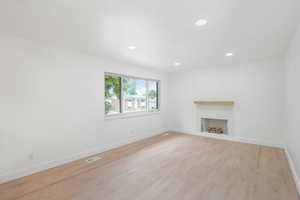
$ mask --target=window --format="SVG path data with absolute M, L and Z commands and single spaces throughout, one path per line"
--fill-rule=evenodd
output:
M 159 111 L 159 81 L 125 76 L 105 73 L 105 114 L 109 115 L 112 114 L 124 113 L 137 112 L 144 112 Z
M 145 111 L 147 110 L 146 101 L 147 101 L 146 92 L 146 80 L 137 79 L 129 78 L 123 78 L 122 81 L 123 97 L 122 101 L 124 110 L 124 112 L 128 112 Z
M 121 78 L 117 76 L 111 75 L 105 75 L 105 113 L 107 114 L 111 114 L 120 113 L 121 111 L 120 103 L 121 97 Z
M 148 83 L 148 107 L 150 111 L 157 110 L 158 110 L 158 83 L 157 81 L 153 81 L 149 80 Z

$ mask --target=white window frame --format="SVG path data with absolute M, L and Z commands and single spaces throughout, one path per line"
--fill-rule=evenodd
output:
M 120 104 L 120 113 L 116 113 L 106 114 L 104 109 L 104 112 L 105 118 L 117 118 L 129 117 L 140 116 L 142 115 L 155 114 L 160 112 L 161 92 L 161 81 L 159 80 L 154 79 L 146 78 L 139 77 L 126 75 L 108 72 L 104 72 L 104 77 L 107 75 L 119 77 L 121 78 L 121 87 Z M 145 80 L 146 82 L 146 111 L 138 111 L 124 112 L 124 103 L 123 79 L 125 78 L 134 79 Z M 149 111 L 148 98 L 148 94 L 149 88 L 148 81 L 153 81 L 157 82 L 157 95 L 158 95 L 157 99 L 158 109 L 150 110 Z M 105 84 L 105 77 L 104 79 L 104 86 Z M 104 103 L 105 101 L 105 94 L 104 96 Z M 104 89 L 105 91 L 105 86 Z

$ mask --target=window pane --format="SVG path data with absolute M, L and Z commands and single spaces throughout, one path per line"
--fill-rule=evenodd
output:
M 146 81 L 144 80 L 129 78 L 123 78 L 123 104 L 124 112 L 146 111 Z
M 105 113 L 107 114 L 111 114 L 120 113 L 120 105 L 121 87 L 121 77 L 109 75 L 105 75 Z
M 148 81 L 148 105 L 149 111 L 157 110 L 159 109 L 158 104 L 158 82 L 156 81 Z

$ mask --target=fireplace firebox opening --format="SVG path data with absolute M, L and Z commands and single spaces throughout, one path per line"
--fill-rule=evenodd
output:
M 203 132 L 215 134 L 228 134 L 228 120 L 222 119 L 203 118 L 201 118 L 201 119 L 201 132 Z

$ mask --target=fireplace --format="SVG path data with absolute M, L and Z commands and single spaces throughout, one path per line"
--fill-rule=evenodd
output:
M 228 134 L 228 120 L 224 119 L 205 118 L 201 118 L 201 132 L 204 132 L 214 134 Z

